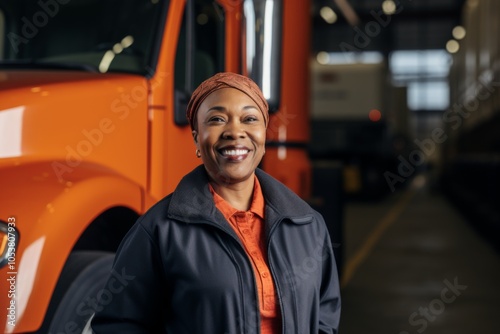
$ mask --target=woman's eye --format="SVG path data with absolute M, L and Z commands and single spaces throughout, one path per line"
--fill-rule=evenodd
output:
M 244 119 L 246 120 L 244 121 L 249 122 L 253 122 L 258 121 L 258 118 L 254 116 L 250 116 Z
M 224 119 L 222 117 L 216 116 L 215 117 L 211 117 L 209 120 L 209 122 L 216 122 L 214 123 L 220 122 L 224 122 Z

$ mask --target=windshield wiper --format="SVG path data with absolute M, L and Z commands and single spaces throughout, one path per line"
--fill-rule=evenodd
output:
M 71 63 L 49 62 L 37 60 L 2 60 L 0 63 L 0 69 L 50 69 L 73 70 L 77 70 L 96 73 L 99 73 L 97 66 L 87 64 L 77 63 Z

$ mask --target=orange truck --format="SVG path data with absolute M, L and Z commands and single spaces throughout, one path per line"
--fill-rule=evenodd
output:
M 259 84 L 270 103 L 273 114 L 268 131 L 268 147 L 262 167 L 304 198 L 311 195 L 311 165 L 306 151 L 308 138 L 310 2 L 306 1 L 260 0 L 38 0 L 9 0 L 0 2 L 0 312 L 0 333 L 89 333 L 88 321 L 98 306 L 95 301 L 100 298 L 104 303 L 121 284 L 128 284 L 126 275 L 116 277 L 117 287 L 103 287 L 114 252 L 125 234 L 138 217 L 154 203 L 172 191 L 182 176 L 199 164 L 184 110 L 192 91 L 204 79 L 219 71 L 232 71 L 250 76 Z

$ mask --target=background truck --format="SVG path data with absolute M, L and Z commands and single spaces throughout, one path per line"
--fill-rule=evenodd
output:
M 392 85 L 387 75 L 387 66 L 384 61 L 372 63 L 320 64 L 314 59 L 311 63 L 311 126 L 312 130 L 311 145 L 311 155 L 314 160 L 336 161 L 343 166 L 344 189 L 348 197 L 355 198 L 374 199 L 389 193 L 391 189 L 384 174 L 388 171 L 397 170 L 398 156 L 407 145 L 409 128 L 408 117 L 409 113 L 406 104 L 406 87 L 397 87 Z
M 309 22 L 310 5 L 308 1 L 225 0 L 130 0 L 7 0 L 0 3 L 0 308 L 0 333 L 80 333 L 88 330 L 88 320 L 98 307 L 97 300 L 104 302 L 112 297 L 112 287 L 103 287 L 117 246 L 136 219 L 154 203 L 172 191 L 182 176 L 199 164 L 184 110 L 192 91 L 203 80 L 220 71 L 232 71 L 250 76 L 259 84 L 270 104 L 273 113 L 268 132 L 268 145 L 262 167 L 304 198 L 311 198 L 312 169 L 308 157 L 309 126 L 308 122 L 309 80 L 308 67 L 310 27 Z M 126 274 L 115 278 L 127 285 Z M 328 207 L 327 202 L 320 200 L 318 206 Z

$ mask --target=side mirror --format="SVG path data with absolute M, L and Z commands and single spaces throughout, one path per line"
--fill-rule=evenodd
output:
M 244 0 L 243 4 L 242 37 L 243 45 L 242 60 L 243 74 L 253 79 L 261 89 L 269 104 L 271 114 L 279 109 L 281 88 L 280 82 L 281 78 L 282 23 L 282 0 Z

